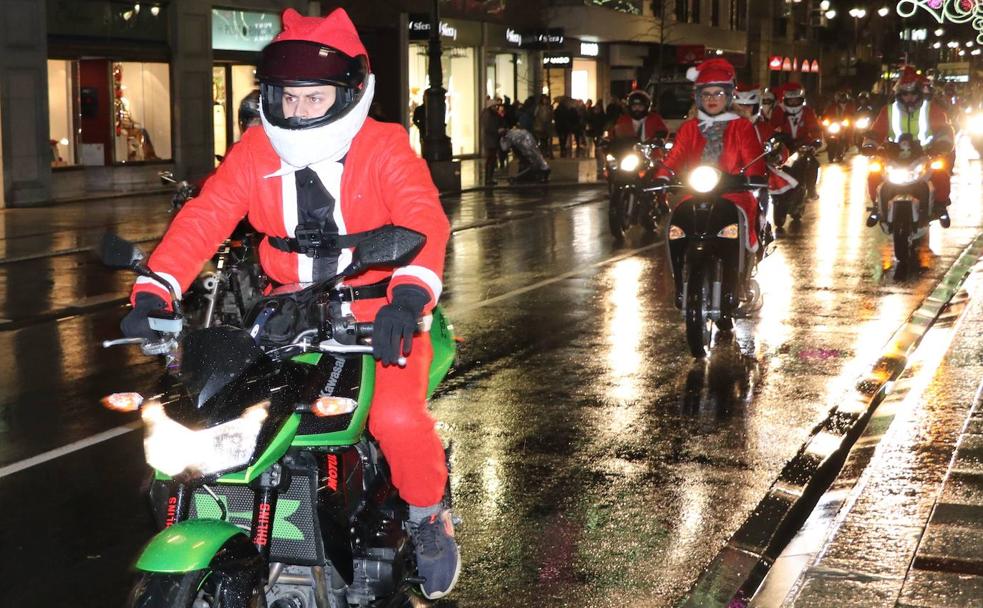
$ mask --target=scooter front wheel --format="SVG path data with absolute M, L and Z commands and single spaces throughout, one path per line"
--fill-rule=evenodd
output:
M 710 275 L 701 264 L 696 264 L 690 267 L 688 275 L 687 292 L 685 315 L 686 333 L 687 342 L 691 353 L 694 357 L 701 358 L 705 357 L 710 347 L 712 336 L 713 321 L 710 316 L 711 297 L 712 289 Z
M 127 603 L 128 608 L 268 608 L 261 580 L 258 576 L 248 577 L 244 580 L 240 578 L 245 572 L 237 576 L 226 573 L 206 569 L 189 572 L 172 574 L 156 572 L 144 572 L 134 585 Z

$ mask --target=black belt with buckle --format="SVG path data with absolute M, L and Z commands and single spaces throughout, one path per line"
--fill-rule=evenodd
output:
M 332 295 L 337 297 L 343 302 L 350 302 L 356 300 L 383 298 L 387 296 L 390 279 L 386 279 L 372 284 L 360 286 L 341 286 L 331 291 Z

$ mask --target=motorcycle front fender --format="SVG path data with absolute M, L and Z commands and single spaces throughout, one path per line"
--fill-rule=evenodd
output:
M 145 547 L 135 565 L 136 569 L 144 572 L 181 573 L 210 568 L 214 569 L 247 568 L 256 566 L 261 558 L 248 536 L 242 529 L 228 522 L 212 519 L 191 519 L 174 524 L 157 534 Z

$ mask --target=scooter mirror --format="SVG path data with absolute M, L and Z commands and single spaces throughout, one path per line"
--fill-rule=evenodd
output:
M 127 269 L 135 267 L 145 256 L 143 252 L 135 245 L 113 233 L 107 233 L 103 236 L 98 253 L 100 260 L 106 265 L 113 268 Z
M 354 251 L 352 264 L 346 269 L 344 274 L 351 275 L 371 267 L 392 267 L 405 265 L 414 259 L 426 242 L 426 236 L 411 229 L 395 226 L 386 226 L 370 236 L 357 245 Z

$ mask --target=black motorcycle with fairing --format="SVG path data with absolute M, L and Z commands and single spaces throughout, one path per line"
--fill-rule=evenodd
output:
M 677 190 L 683 197 L 671 211 L 666 246 L 672 268 L 677 305 L 683 312 L 688 346 L 693 357 L 705 357 L 711 345 L 714 325 L 721 331 L 733 329 L 734 319 L 745 317 L 759 308 L 762 302 L 760 288 L 752 276 L 764 249 L 751 250 L 749 232 L 758 228 L 751 226 L 744 212 L 733 202 L 723 196 L 728 193 L 756 191 L 767 187 L 766 177 L 745 176 L 746 169 L 762 157 L 758 157 L 734 175 L 721 172 L 718 168 L 708 165 L 697 166 L 684 175 L 673 174 L 673 181 L 649 189 L 654 191 Z M 772 143 L 765 144 L 765 154 L 772 152 Z
M 915 255 L 918 245 L 927 234 L 930 222 L 937 219 L 931 182 L 933 173 L 946 170 L 946 157 L 951 146 L 935 146 L 930 143 L 925 146 L 909 134 L 904 134 L 895 142 L 886 142 L 878 148 L 868 147 L 863 151 L 867 154 L 876 156 L 868 164 L 868 173 L 881 174 L 882 180 L 876 191 L 876 199 L 867 220 L 868 227 L 879 225 L 885 234 L 891 235 L 895 257 L 901 269 L 908 269 L 916 263 Z
M 139 344 L 145 354 L 165 356 L 167 371 L 146 397 L 137 393 L 115 393 L 102 400 L 112 410 L 140 412 L 144 425 L 144 449 L 148 464 L 154 469 L 149 498 L 160 529 L 134 564 L 139 575 L 127 605 L 131 608 L 329 608 L 403 606 L 420 580 L 416 575 L 407 506 L 393 487 L 386 462 L 366 426 L 372 402 L 376 366 L 371 354 L 372 323 L 359 323 L 342 313 L 339 281 L 369 268 L 402 266 L 412 260 L 425 242 L 423 234 L 389 225 L 369 233 L 355 247 L 352 264 L 335 278 L 309 286 L 286 286 L 259 300 L 242 326 L 192 328 L 186 325 L 176 293 L 172 295 L 172 311 L 152 312 L 148 321 L 161 339 L 150 341 L 139 338 L 106 341 L 103 345 Z M 455 347 L 452 331 L 438 306 L 428 319 L 434 354 L 428 392 L 432 392 L 452 364 Z M 156 278 L 133 247 L 115 236 L 104 240 L 103 259 L 107 264 Z

